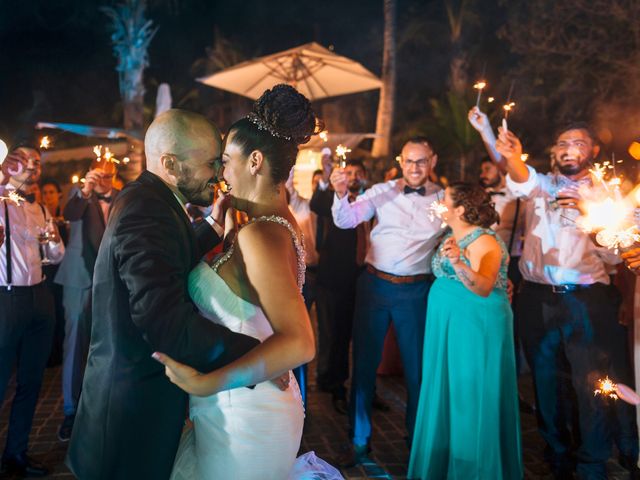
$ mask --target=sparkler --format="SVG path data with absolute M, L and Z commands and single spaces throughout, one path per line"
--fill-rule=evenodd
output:
M 514 86 L 514 82 L 512 79 L 510 86 L 507 98 L 506 104 L 503 105 L 504 115 L 502 123 L 503 130 L 508 131 L 507 121 L 509 114 L 515 106 L 515 102 L 511 102 Z
M 493 97 L 488 97 L 487 102 L 489 103 L 493 103 L 495 100 L 495 98 Z
M 476 107 L 480 108 L 479 107 L 479 105 L 483 89 L 487 86 L 487 85 L 486 81 L 482 80 L 480 80 L 473 85 L 473 88 L 478 90 L 477 98 L 476 103 Z
M 336 147 L 335 152 L 335 153 L 337 157 L 341 158 L 340 164 L 340 168 L 345 168 L 346 164 L 346 157 L 347 153 L 351 152 L 353 150 L 341 144 Z
M 50 136 L 43 136 L 40 141 L 40 149 L 41 149 L 45 150 L 50 148 L 51 146 L 51 141 L 49 137 Z
M 617 386 L 607 375 L 604 380 L 600 379 L 598 380 L 597 385 L 598 388 L 594 391 L 594 396 L 599 395 L 607 396 L 615 400 L 619 399 L 618 398 L 617 391 Z
M 445 228 L 447 226 L 443 217 L 443 215 L 449 210 L 444 203 L 436 200 L 430 205 L 428 210 L 429 214 L 429 218 L 432 222 L 436 219 L 442 220 L 441 228 Z
M 329 141 L 328 140 L 328 131 L 324 130 L 319 133 L 320 140 L 321 139 L 325 142 Z
M 25 201 L 25 199 L 14 190 L 14 191 L 9 192 L 7 196 L 0 196 L 0 201 L 5 201 L 13 202 L 16 206 L 20 206 L 20 203 Z
M 602 163 L 595 163 L 589 171 L 592 177 L 593 183 L 601 185 L 604 190 L 595 191 L 591 188 L 580 187 L 580 196 L 584 198 L 583 205 L 585 214 L 578 218 L 576 223 L 579 228 L 588 233 L 595 233 L 595 239 L 597 243 L 617 253 L 629 248 L 635 243 L 640 242 L 640 232 L 634 220 L 634 198 L 637 197 L 637 192 L 624 198 L 620 192 L 621 179 L 615 175 L 615 160 L 612 162 L 606 161 Z M 613 174 L 612 178 L 607 178 L 610 170 Z

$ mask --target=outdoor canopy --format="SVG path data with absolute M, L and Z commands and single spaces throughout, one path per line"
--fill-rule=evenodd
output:
M 209 76 L 197 79 L 204 84 L 255 99 L 259 98 L 263 92 L 277 84 L 286 83 L 293 86 L 312 101 L 324 98 L 381 88 L 382 81 L 359 63 L 346 57 L 338 55 L 315 42 L 307 44 L 278 53 L 246 61 Z

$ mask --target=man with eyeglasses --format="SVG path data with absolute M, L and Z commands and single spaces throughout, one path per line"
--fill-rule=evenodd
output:
M 350 203 L 348 193 L 348 177 L 343 169 L 334 169 L 330 180 L 335 191 L 332 213 L 336 226 L 343 229 L 352 228 L 375 217 L 377 222 L 371 231 L 369 246 L 365 259 L 366 268 L 358 279 L 353 331 L 353 369 L 349 411 L 351 444 L 339 460 L 341 466 L 346 467 L 361 463 L 368 451 L 371 434 L 371 412 L 377 369 L 381 359 L 384 340 L 390 326 L 393 322 L 402 359 L 407 392 L 406 427 L 410 443 L 412 437 L 420 388 L 422 356 L 428 292 L 433 278 L 430 267 L 430 260 L 442 232 L 440 220 L 429 215 L 430 205 L 442 198 L 441 188 L 428 179 L 437 162 L 437 157 L 426 137 L 413 137 L 402 147 L 401 158 L 402 178 L 377 184 Z
M 615 438 L 622 465 L 637 475 L 638 440 L 634 408 L 620 401 L 607 406 L 608 399 L 594 395 L 598 379 L 608 376 L 618 382 L 634 385 L 628 349 L 626 328 L 617 322 L 620 294 L 611 283 L 607 264 L 619 263 L 620 259 L 610 251 L 593 243 L 588 235 L 578 228 L 575 221 L 580 214 L 580 189 L 593 188 L 589 170 L 599 152 L 598 140 L 586 123 L 573 123 L 558 130 L 553 149 L 557 170 L 543 175 L 521 161 L 522 148 L 519 139 L 512 133 L 501 128 L 495 148 L 506 160 L 508 186 L 514 193 L 532 202 L 527 211 L 525 241 L 520 266 L 525 281 L 520 295 L 519 312 L 520 331 L 525 354 L 532 371 L 537 404 L 539 429 L 547 444 L 545 455 L 556 478 L 572 478 L 573 462 L 579 479 L 606 479 L 606 464 L 611 452 L 611 437 Z M 571 404 L 577 415 L 578 431 L 569 431 L 566 405 Z M 576 452 L 572 451 L 572 435 L 579 444 Z
M 13 148 L 0 167 L 0 224 L 4 226 L 5 242 L 0 251 L 0 403 L 2 403 L 15 366 L 16 389 L 12 404 L 0 474 L 39 477 L 48 475 L 48 469 L 27 454 L 30 433 L 44 373 L 51 348 L 55 321 L 53 298 L 45 284 L 42 263 L 45 258 L 52 264 L 60 263 L 65 251 L 56 227 L 48 220 L 52 219 L 50 212 L 36 201 L 33 193 L 27 193 L 39 180 L 41 173 L 40 151 L 29 142 L 21 142 Z

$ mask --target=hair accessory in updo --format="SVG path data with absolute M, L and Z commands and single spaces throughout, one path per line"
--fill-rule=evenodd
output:
M 290 141 L 293 139 L 289 136 L 284 135 L 276 131 L 275 128 L 259 117 L 255 112 L 250 112 L 246 117 L 248 120 L 258 127 L 259 130 L 264 130 L 271 134 L 272 136 Z

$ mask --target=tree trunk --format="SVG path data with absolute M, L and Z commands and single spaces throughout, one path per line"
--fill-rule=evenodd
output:
M 391 134 L 393 125 L 396 75 L 396 0 L 384 0 L 384 37 L 383 54 L 382 79 L 376 124 L 376 134 L 380 136 L 374 139 L 372 150 L 372 157 L 378 157 L 389 156 L 390 148 Z

